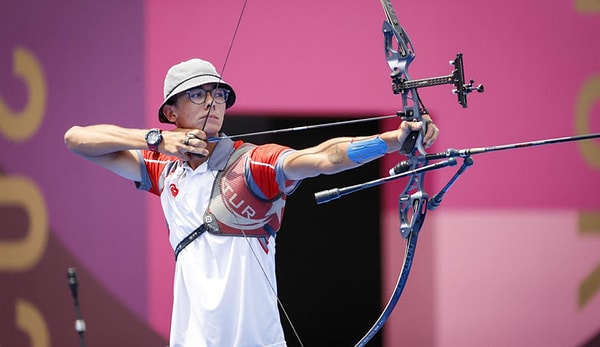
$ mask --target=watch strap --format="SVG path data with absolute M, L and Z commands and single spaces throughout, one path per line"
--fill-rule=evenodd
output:
M 155 128 L 148 131 L 148 132 L 145 137 L 146 142 L 149 150 L 155 152 L 159 152 L 158 147 L 159 145 L 162 141 L 162 130 L 160 129 Z M 149 138 L 151 134 L 152 133 L 158 133 L 158 141 L 152 142 L 151 142 Z

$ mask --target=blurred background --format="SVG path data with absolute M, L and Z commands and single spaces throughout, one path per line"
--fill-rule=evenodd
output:
M 0 339 L 0 346 L 74 346 L 81 343 L 74 328 L 76 313 L 67 280 L 67 268 L 77 269 L 82 319 L 88 324 L 85 336 L 88 346 L 165 346 L 168 342 L 174 260 L 158 198 L 136 190 L 134 185 L 75 156 L 64 147 L 63 135 L 70 126 L 109 123 L 135 128 L 169 127 L 158 122 L 156 111 L 161 102 L 164 75 L 170 66 L 196 56 L 211 61 L 238 93 L 236 105 L 228 111 L 225 130 L 231 134 L 392 114 L 401 109 L 401 99 L 391 91 L 390 69 L 385 61 L 382 28 L 385 16 L 379 2 L 241 0 L 219 1 L 159 0 L 104 1 L 45 0 L 0 3 Z M 600 143 L 599 139 L 474 155 L 474 164 L 454 185 L 439 208 L 429 213 L 421 234 L 410 279 L 396 309 L 372 346 L 600 346 Z M 594 0 L 540 2 L 511 0 L 503 1 L 391 1 L 417 52 L 409 71 L 412 79 L 449 75 L 452 69 L 448 62 L 463 53 L 466 78 L 485 85 L 485 94 L 470 95 L 468 108 L 460 107 L 450 85 L 422 89 L 420 94 L 442 134 L 430 152 L 497 145 L 600 132 L 600 6 Z M 381 177 L 404 157 L 395 153 L 353 172 L 307 180 L 290 199 L 277 245 L 280 297 L 304 345 L 353 345 L 367 332 L 392 293 L 402 264 L 405 244 L 398 231 L 398 195 L 406 183 L 401 179 L 317 207 L 313 196 L 318 191 L 356 184 Z M 246 139 L 256 143 L 273 141 L 301 149 L 337 135 L 367 135 L 399 126 L 398 119 Z M 427 174 L 427 190 L 432 197 L 456 171 L 453 167 Z M 284 320 L 289 346 L 299 343 Z

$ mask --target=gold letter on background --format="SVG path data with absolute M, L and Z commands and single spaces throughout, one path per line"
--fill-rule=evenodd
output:
M 39 61 L 35 58 L 33 54 L 23 48 L 18 48 L 14 51 L 13 70 L 15 76 L 20 77 L 26 85 L 28 90 L 28 100 L 24 109 L 20 111 L 13 111 L 0 97 L 0 129 L 5 137 L 16 142 L 25 140 L 32 136 L 38 129 L 42 121 L 46 105 L 46 82 L 42 67 Z
M 0 206 L 7 205 L 14 207 L 23 208 L 28 214 L 29 227 L 26 236 L 21 239 L 16 241 L 10 240 L 4 240 L 0 241 L 0 271 L 10 271 L 17 272 L 26 271 L 36 266 L 45 251 L 48 237 L 47 214 L 45 202 L 41 192 L 38 189 L 34 181 L 21 176 L 0 176 Z

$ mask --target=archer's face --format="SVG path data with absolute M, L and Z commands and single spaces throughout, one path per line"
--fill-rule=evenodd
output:
M 175 117 L 174 121 L 177 127 L 188 128 L 201 129 L 209 136 L 217 136 L 222 126 L 224 119 L 226 107 L 226 95 L 227 91 L 222 88 L 215 88 L 217 84 L 211 83 L 191 89 L 178 95 L 177 100 L 172 107 L 173 114 Z

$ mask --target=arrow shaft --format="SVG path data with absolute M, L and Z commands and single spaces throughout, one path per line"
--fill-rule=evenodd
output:
M 399 117 L 398 115 L 385 115 L 387 116 L 382 116 L 350 120 L 320 124 L 300 126 L 281 129 L 270 130 L 254 132 L 247 133 L 227 136 L 215 137 L 208 138 L 208 142 L 214 142 L 219 141 L 225 139 L 235 139 L 254 136 L 298 131 L 314 129 L 335 126 L 351 124 L 372 121 L 385 119 Z

